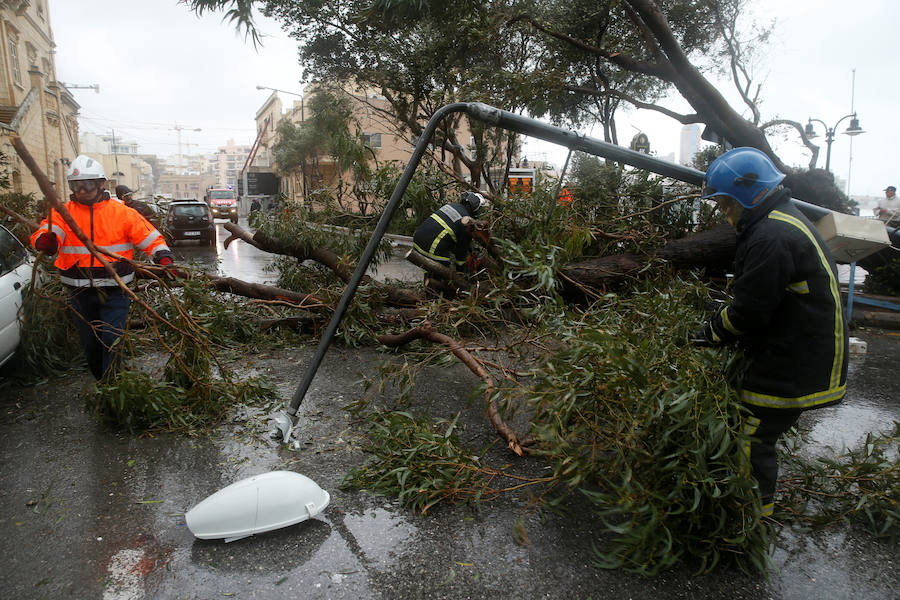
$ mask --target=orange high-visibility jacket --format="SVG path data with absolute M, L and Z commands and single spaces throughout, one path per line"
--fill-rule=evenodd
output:
M 139 213 L 119 202 L 107 199 L 88 206 L 71 200 L 65 207 L 88 238 L 96 245 L 127 259 L 132 259 L 135 247 L 154 259 L 171 254 L 161 234 Z M 97 259 L 88 250 L 56 211 L 51 211 L 50 230 L 59 238 L 59 252 L 55 264 L 59 269 L 62 283 L 76 287 L 93 287 L 116 286 L 116 282 Z M 126 284 L 134 278 L 134 271 L 131 265 L 123 261 L 112 261 L 112 267 Z M 39 229 L 31 235 L 32 246 L 38 237 L 47 232 L 47 219 L 43 219 Z

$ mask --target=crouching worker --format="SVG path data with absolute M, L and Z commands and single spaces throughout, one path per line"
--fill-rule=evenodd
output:
M 747 359 L 739 396 L 752 415 L 746 418 L 746 431 L 752 436 L 748 457 L 762 497 L 764 517 L 772 514 L 778 469 L 775 446 L 780 436 L 792 427 L 803 411 L 838 403 L 844 397 L 848 364 L 847 331 L 842 312 L 835 261 L 814 226 L 791 202 L 791 191 L 780 184 L 785 177 L 764 153 L 754 148 L 736 148 L 715 159 L 706 173 L 702 198 L 715 200 L 737 233 L 732 301 L 692 337 L 695 344 L 713 346 L 740 341 Z
M 473 272 L 478 269 L 478 260 L 472 253 L 472 237 L 462 220 L 466 216 L 474 219 L 479 210 L 485 203 L 484 197 L 478 193 L 466 191 L 462 193 L 459 202 L 451 203 L 445 205 L 430 215 L 416 230 L 413 237 L 413 247 L 416 252 L 450 269 Z M 431 287 L 429 274 L 425 274 L 425 287 Z
M 50 255 L 59 252 L 55 264 L 60 272 L 60 279 L 68 291 L 70 308 L 91 373 L 98 379 L 116 374 L 121 364 L 121 344 L 117 343 L 125 331 L 131 300 L 56 211 L 52 212 L 30 239 L 36 249 Z M 108 192 L 104 189 L 107 181 L 102 166 L 92 158 L 80 154 L 71 164 L 67 179 L 71 194 L 65 207 L 79 227 L 94 244 L 126 259 L 132 259 L 134 248 L 142 250 L 158 264 L 169 268 L 173 263 L 172 254 L 160 233 L 138 212 L 122 203 L 111 200 Z M 134 279 L 134 268 L 123 260 L 111 260 L 110 265 L 123 282 L 128 283 Z

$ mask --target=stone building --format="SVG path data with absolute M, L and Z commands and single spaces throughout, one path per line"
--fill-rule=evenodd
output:
M 11 144 L 12 136 L 18 136 L 51 181 L 59 187 L 65 180 L 68 164 L 79 152 L 77 113 L 80 107 L 72 95 L 57 79 L 54 54 L 55 48 L 49 13 L 48 0 L 0 0 L 0 54 L 2 61 L 0 72 L 0 150 L 7 160 L 6 168 L 14 192 L 41 195 L 36 181 L 16 153 Z

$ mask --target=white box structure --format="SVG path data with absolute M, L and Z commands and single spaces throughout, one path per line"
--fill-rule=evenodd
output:
M 861 259 L 874 253 L 883 248 L 891 245 L 884 223 L 878 220 L 864 218 L 835 212 L 831 212 L 817 221 L 815 225 L 838 263 L 850 263 Z

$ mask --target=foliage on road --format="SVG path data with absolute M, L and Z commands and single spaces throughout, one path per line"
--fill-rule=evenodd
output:
M 845 449 L 836 455 L 823 457 L 814 460 L 804 459 L 794 454 L 788 456 L 786 468 L 791 474 L 782 480 L 782 511 L 778 518 L 793 519 L 819 527 L 844 522 L 860 522 L 877 536 L 896 541 L 900 535 L 900 435 L 900 422 L 894 420 L 893 429 L 882 434 L 870 433 L 858 448 Z

